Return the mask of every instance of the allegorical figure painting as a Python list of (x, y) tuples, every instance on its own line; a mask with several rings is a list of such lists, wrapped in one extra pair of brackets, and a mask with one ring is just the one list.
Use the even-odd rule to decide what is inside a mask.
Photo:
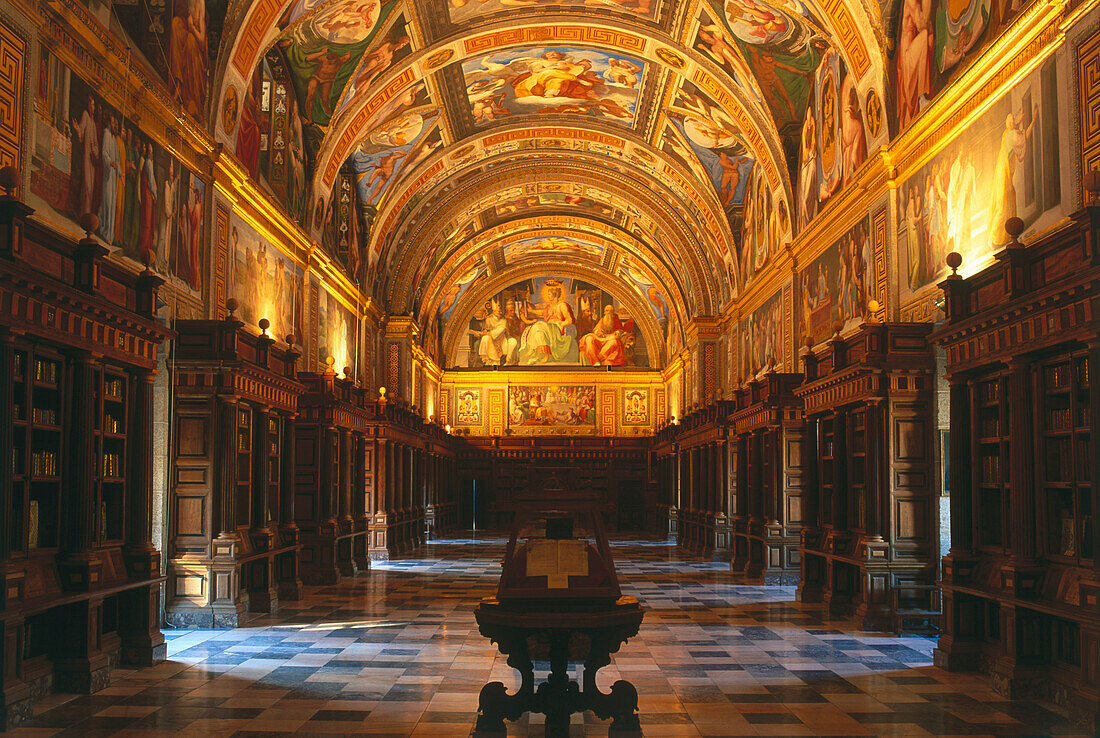
[(829, 198), (848, 184), (867, 157), (868, 139), (860, 97), (853, 76), (849, 74), (839, 54), (830, 49), (824, 55), (817, 71), (813, 95), (803, 126), (800, 140), (796, 211), (798, 231), (805, 228)]
[(782, 289), (751, 313), (742, 323), (740, 334), (741, 347), (740, 352), (742, 366), (741, 379), (746, 381), (772, 371), (782, 371), (784, 350), (783, 309)]
[(456, 424), (466, 426), (481, 426), (481, 392), (479, 388), (462, 388), (456, 390), (455, 411)]
[(228, 295), (238, 300), (237, 317), (253, 328), (262, 317), (270, 321), (269, 334), (279, 340), (284, 340), (288, 334), (294, 335), (299, 346), (303, 343), (302, 296), (305, 291), (302, 270), (235, 214), (230, 218), (230, 255), (232, 262)]
[(342, 374), (344, 367), (356, 368), (356, 360), (354, 353), (357, 342), (357, 321), (349, 310), (315, 281), (314, 288), (318, 290), (318, 328), (316, 352), (316, 360), (322, 368), (326, 363), (327, 357), (331, 356), (334, 360), (334, 370)]
[(815, 345), (829, 338), (837, 325), (843, 331), (861, 323), (870, 313), (869, 303), (875, 299), (876, 275), (868, 218), (863, 218), (834, 244), (801, 271), (798, 278), (799, 322), (798, 344), (803, 345), (808, 338)]
[(741, 53), (757, 82), (761, 94), (774, 117), (781, 136), (796, 142), (812, 90), (814, 73), (828, 44), (820, 31), (820, 22), (810, 14), (808, 6), (798, 2), (769, 4), (748, 0), (727, 0), (723, 4), (712, 0), (708, 12), (701, 17), (702, 27), (697, 44), (736, 76), (745, 72), (734, 56), (735, 49)]
[(645, 65), (645, 61), (602, 51), (567, 47), (535, 47), (498, 52), (464, 62), (462, 66), (472, 115), (477, 124), (484, 124), (522, 114), (566, 113), (601, 117), (631, 125)]
[(504, 255), (505, 263), (510, 265), (521, 259), (530, 258), (544, 258), (548, 256), (580, 258), (598, 262), (602, 260), (605, 250), (604, 246), (587, 241), (557, 236), (548, 236), (522, 239), (509, 242), (503, 245), (502, 250)]
[(624, 410), (623, 417), (625, 425), (649, 425), (649, 388), (626, 388), (624, 392)]
[(229, 0), (131, 0), (127, 2), (111, 3), (113, 13), (121, 26), (147, 61), (163, 78), (168, 88), (187, 113), (200, 123), (204, 123), (212, 71), (216, 61)]
[(44, 52), (38, 80), (35, 137), (31, 160), (30, 202), (43, 215), (56, 214), (74, 230), (82, 214), (96, 214), (99, 224), (95, 234), (116, 254), (139, 263), (149, 259), (155, 268), (167, 274), (174, 286), (198, 297), (202, 292), (206, 265), (203, 235), (205, 183), (140, 131), (136, 124), (107, 103), (54, 56)]
[[(690, 83), (684, 83), (670, 107), (669, 115), (694, 156), (708, 175), (734, 231), (740, 228), (742, 208), (749, 180), (755, 161), (738, 127), (725, 111)], [(673, 139), (669, 144), (674, 150), (676, 145)]]
[(510, 428), (557, 426), (595, 427), (595, 386), (509, 386), (508, 391), (508, 424)]
[(1027, 228), (1062, 202), (1060, 181), (1057, 79), (1056, 65), (1051, 59), (993, 105), (917, 173), (903, 183), (899, 191), (899, 248), (908, 271), (903, 277), (905, 292), (914, 292), (932, 284), (947, 273), (946, 254), (958, 251), (963, 257), (964, 268), (974, 268), (1010, 240), (1004, 226), (1009, 218), (1020, 217)]
[(284, 52), (301, 105), (300, 114), (304, 125), (327, 126), (335, 112), (342, 93), (355, 74), (367, 50), (394, 6), (393, 2), (382, 3), (377, 0), (338, 0), (324, 6), (301, 21), (284, 16), (281, 26), (289, 30), (279, 41)]
[(543, 277), (521, 281), (494, 295), (470, 319), (467, 334), (470, 343), (461, 346), (457, 360), (464, 354), (469, 367), (514, 365), (525, 366), (552, 365), (595, 366), (648, 366), (649, 362), (642, 337), (633, 317), (627, 316), (617, 300), (600, 288), (573, 278)]
[(977, 56), (981, 49), (995, 38), (1010, 19), (1027, 4), (1026, 0), (887, 0), (883, 4), (883, 18), (896, 20), (893, 50), (893, 72), (898, 130), (906, 128), (953, 76)]

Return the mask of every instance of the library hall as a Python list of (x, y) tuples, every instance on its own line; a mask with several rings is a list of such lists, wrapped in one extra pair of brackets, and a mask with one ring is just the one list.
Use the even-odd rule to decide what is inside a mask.
[(0, 455), (0, 618), (0, 734), (27, 738), (365, 736), (449, 738), (759, 736), (1100, 736), (1100, 462), (1100, 400), (1090, 386), (1100, 370), (1100, 0), (0, 0)]

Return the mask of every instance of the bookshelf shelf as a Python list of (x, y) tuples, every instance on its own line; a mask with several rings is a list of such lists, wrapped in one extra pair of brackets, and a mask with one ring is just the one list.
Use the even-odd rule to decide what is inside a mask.
[[(107, 295), (58, 280), (59, 275), (73, 274), (74, 244), (28, 219), (30, 209), (10, 198), (0, 198), (0, 225), (9, 229), (17, 220), (21, 248), (0, 258), (0, 401), (0, 447), (10, 454), (6, 473), (0, 474), (0, 507), (8, 511), (0, 535), (0, 584), (5, 592), (2, 647), (3, 678), (0, 684), (0, 728), (13, 726), (31, 714), (35, 700), (53, 689), (90, 693), (108, 684), (112, 667), (121, 662), (144, 666), (164, 659), (165, 648), (159, 628), (159, 555), (151, 540), (152, 379), (158, 345), (171, 335), (153, 316), (134, 312), (140, 290), (155, 290), (160, 280), (150, 273), (140, 277), (111, 261), (96, 264), (102, 278), (113, 286)], [(109, 612), (120, 608), (129, 613), (124, 625)], [(134, 387), (140, 385), (141, 405), (133, 406)]]
[(1091, 392), (1090, 376), (1100, 364), (1100, 329), (1092, 315), (1100, 289), (1100, 255), (1096, 247), (1100, 212), (1088, 208), (1073, 215), (1067, 224), (1026, 245), (1014, 240), (999, 255), (996, 263), (965, 279), (952, 277), (942, 283), (948, 306), (946, 322), (933, 338), (946, 349), (952, 412), (952, 457), (972, 460), (952, 467), (952, 549), (943, 561), (944, 634), (934, 654), (937, 665), (954, 670), (981, 669), (994, 675), (994, 689), (1012, 696), (1022, 693), (1059, 702), (1093, 728), (1100, 706), (1100, 679), (1097, 675), (1100, 636), (1095, 627), (1100, 590), (1094, 518), (1100, 457), (1091, 441), (1100, 414)]

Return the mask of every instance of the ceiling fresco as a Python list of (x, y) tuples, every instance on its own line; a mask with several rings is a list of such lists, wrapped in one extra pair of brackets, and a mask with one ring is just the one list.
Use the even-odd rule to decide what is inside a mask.
[[(644, 363), (663, 361), (679, 349), (685, 323), (696, 315), (716, 315), (753, 280), (894, 130), (907, 124), (1006, 18), (990, 16), (988, 0), (946, 4), (949, 23), (939, 22), (941, 0), (874, 2), (839, 0), (230, 0), (225, 9), (207, 0), (208, 34), (201, 59), (187, 66), (187, 48), (165, 51), (165, 77), (189, 82), (171, 87), (248, 171), (325, 248), (339, 253), (350, 277), (388, 313), (413, 315), (442, 351), (455, 324), (492, 317), (492, 296), (523, 280), (554, 279), (616, 299), (598, 307), (635, 322)], [(164, 3), (136, 0), (147, 15)]]

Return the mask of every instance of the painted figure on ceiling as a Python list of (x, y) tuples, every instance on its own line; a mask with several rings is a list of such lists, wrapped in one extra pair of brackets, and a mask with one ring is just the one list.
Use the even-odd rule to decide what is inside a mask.
[(616, 313), (613, 305), (607, 304), (604, 308), (602, 318), (593, 326), (592, 331), (582, 336), (579, 346), (583, 364), (594, 366), (622, 366), (626, 365), (625, 342), (632, 341), (634, 328), (633, 320), (623, 322)]
[(932, 20), (932, 0), (904, 0), (896, 61), (897, 65), (896, 82), (899, 123), (902, 128), (908, 126), (932, 96), (933, 29)]
[(857, 91), (849, 76), (845, 81), (842, 91), (842, 107), (840, 129), (842, 160), (843, 184), (847, 184), (858, 168), (862, 165), (867, 155), (867, 145), (862, 115)]
[(172, 20), (170, 43), (170, 58), (173, 92), (188, 113), (201, 121), (204, 114), (208, 80), (208, 70), (207, 21), (205, 0), (176, 0), (176, 12)]
[(519, 360), (521, 364), (559, 363), (578, 363), (579, 356), (573, 310), (567, 301), (563, 299), (563, 289), (561, 280), (552, 279), (545, 282), (542, 291), (542, 304), (529, 306), (537, 316), (525, 331), (519, 351)]

